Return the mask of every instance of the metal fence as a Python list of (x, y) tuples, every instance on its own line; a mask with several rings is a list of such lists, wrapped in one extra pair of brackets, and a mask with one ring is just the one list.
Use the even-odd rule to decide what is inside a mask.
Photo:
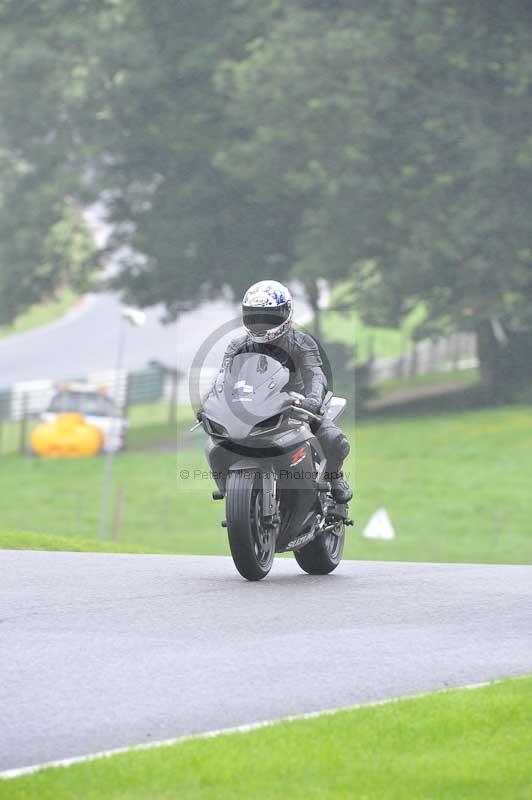
[(202, 396), (207, 392), (216, 377), (217, 369), (208, 367), (188, 374), (184, 374), (155, 365), (132, 372), (110, 370), (94, 372), (84, 377), (65, 381), (40, 380), (19, 382), (11, 387), (0, 390), (0, 454), (17, 450), (24, 452), (27, 445), (27, 436), (31, 421), (37, 419), (47, 408), (55, 393), (62, 387), (75, 383), (85, 383), (101, 388), (115, 403), (122, 412), (127, 415), (129, 407), (154, 404), (168, 404), (168, 421), (175, 422), (177, 406), (186, 406), (191, 404), (191, 385)]
[(110, 371), (93, 373), (83, 378), (67, 381), (40, 380), (20, 382), (7, 389), (0, 390), (0, 421), (18, 421), (28, 416), (38, 415), (44, 411), (59, 388), (73, 383), (82, 382), (99, 387), (115, 400), (120, 409), (130, 405), (153, 402), (163, 399), (165, 376), (160, 369), (148, 369), (131, 373)]
[(128, 373), (124, 371), (118, 372), (111, 370), (96, 372), (82, 378), (64, 381), (39, 380), (20, 382), (8, 388), (0, 389), (0, 421), (18, 421), (27, 416), (38, 415), (44, 411), (59, 388), (80, 382), (99, 387), (111, 397), (119, 408), (124, 409), (130, 406), (174, 400), (179, 405), (186, 405), (191, 401), (190, 394), (191, 383), (198, 388), (200, 395), (204, 394), (212, 384), (217, 374), (216, 368), (207, 368), (185, 375), (155, 367), (149, 367), (143, 370)]
[(448, 336), (433, 340), (422, 341), (412, 346), (398, 357), (387, 359), (373, 359), (369, 365), (369, 383), (374, 384), (381, 383), (385, 381), (407, 379), (422, 375), (455, 371), (478, 367), (476, 335), (471, 333), (455, 333)]

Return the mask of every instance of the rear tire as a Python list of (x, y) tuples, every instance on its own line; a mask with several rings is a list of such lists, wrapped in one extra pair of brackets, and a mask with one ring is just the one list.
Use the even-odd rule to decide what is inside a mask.
[(271, 569), (275, 552), (275, 536), (273, 530), (265, 530), (262, 521), (262, 480), (260, 473), (245, 471), (230, 471), (227, 479), (226, 496), (226, 514), (229, 543), (232, 557), (238, 572), (246, 579), (250, 581), (260, 580), (267, 576)]
[(294, 552), (295, 559), (301, 568), (310, 575), (324, 575), (333, 571), (339, 564), (343, 555), (345, 536), (345, 532), (343, 524), (338, 523), (341, 525), (341, 534), (338, 536), (332, 533), (328, 532), (323, 533), (299, 550)]

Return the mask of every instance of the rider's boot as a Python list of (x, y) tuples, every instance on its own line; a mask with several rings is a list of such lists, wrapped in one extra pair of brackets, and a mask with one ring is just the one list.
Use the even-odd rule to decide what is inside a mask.
[(347, 481), (344, 477), (342, 469), (343, 465), (339, 465), (336, 471), (327, 472), (325, 475), (325, 479), (329, 481), (331, 485), (331, 492), (334, 499), (338, 504), (346, 505), (352, 498), (353, 493)]

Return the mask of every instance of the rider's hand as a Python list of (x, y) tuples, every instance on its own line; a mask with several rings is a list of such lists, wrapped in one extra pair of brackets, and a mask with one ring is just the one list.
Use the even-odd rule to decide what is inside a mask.
[(202, 422), (203, 418), (203, 412), (201, 408), (196, 412), (196, 419), (198, 422)]
[(314, 414), (319, 415), (321, 408), (321, 402), (314, 398), (311, 397), (307, 398), (303, 398), (298, 402), (298, 406), (304, 410)]

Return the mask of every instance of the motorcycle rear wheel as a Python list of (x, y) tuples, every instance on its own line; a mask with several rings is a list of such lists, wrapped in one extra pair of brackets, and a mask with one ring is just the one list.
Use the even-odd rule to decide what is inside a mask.
[(333, 571), (339, 564), (342, 558), (344, 548), (345, 536), (344, 526), (339, 523), (341, 532), (339, 535), (328, 532), (323, 533), (299, 550), (293, 552), (297, 562), (302, 569), (309, 574), (314, 575), (324, 575)]
[(229, 472), (226, 490), (226, 515), (228, 536), (232, 558), (240, 575), (250, 581), (258, 581), (267, 576), (271, 569), (275, 553), (275, 537), (273, 529), (265, 528), (262, 515), (262, 479), (259, 472), (255, 473), (246, 470)]

